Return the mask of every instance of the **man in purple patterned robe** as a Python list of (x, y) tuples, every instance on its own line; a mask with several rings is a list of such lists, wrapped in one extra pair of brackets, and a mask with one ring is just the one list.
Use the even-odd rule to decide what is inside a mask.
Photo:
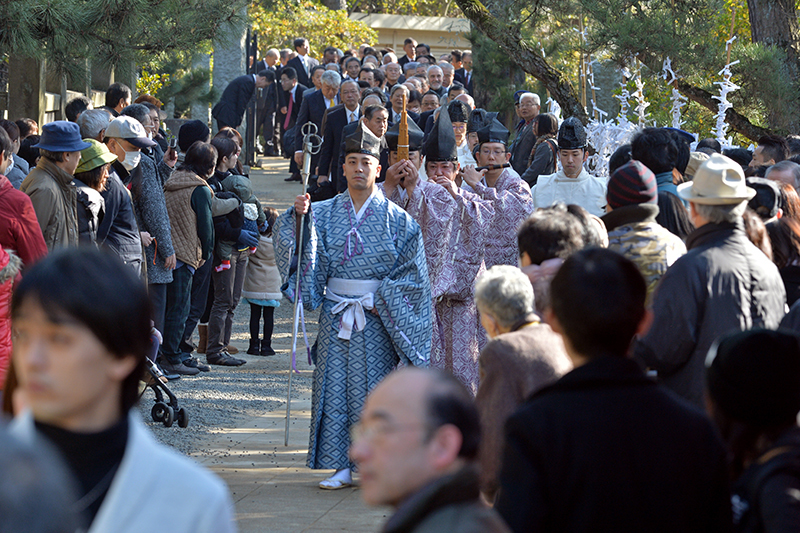
[(478, 356), (486, 340), (473, 299), (474, 280), (484, 271), (484, 252), (488, 230), (495, 212), (491, 203), (461, 189), (454, 132), (446, 109), (442, 109), (425, 146), (428, 181), (419, 180), (418, 174), (423, 133), (409, 122), (409, 160), (397, 161), (398, 125), (386, 132), (386, 140), (390, 150), (390, 157), (386, 180), (382, 185), (387, 197), (405, 209), (420, 226), (422, 231), (430, 280), (434, 314), (431, 350), (431, 365), (451, 372), (475, 394), (478, 383)]
[[(496, 213), (489, 229), (491, 238), (487, 240), (484, 258), (486, 269), (499, 264), (518, 266), (519, 251), (517, 241), (517, 231), (522, 221), (526, 219), (533, 210), (533, 201), (530, 186), (522, 179), (512, 167), (477, 171), (475, 167), (469, 166), (462, 170), (462, 175), (465, 182), (464, 189), (475, 194), (480, 198), (491, 202)], [(478, 130), (478, 150), (475, 156), (479, 166), (501, 165), (509, 162), (511, 155), (507, 149), (509, 131), (494, 117), (491, 121)]]

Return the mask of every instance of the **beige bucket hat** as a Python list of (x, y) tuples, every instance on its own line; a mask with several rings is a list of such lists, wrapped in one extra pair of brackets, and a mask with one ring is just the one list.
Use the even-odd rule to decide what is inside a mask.
[(716, 205), (726, 205), (739, 203), (743, 201), (748, 201), (755, 196), (756, 191), (746, 185), (746, 181), (741, 166), (729, 158), (720, 154), (714, 154), (697, 169), (693, 181), (682, 184), (677, 187), (679, 196), (685, 200), (699, 204)]

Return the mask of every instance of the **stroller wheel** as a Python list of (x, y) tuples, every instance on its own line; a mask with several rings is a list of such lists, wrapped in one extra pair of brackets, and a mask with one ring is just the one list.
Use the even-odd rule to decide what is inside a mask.
[(188, 427), (189, 419), (188, 412), (182, 407), (177, 410), (177, 420), (179, 427), (184, 428)]
[(164, 421), (169, 407), (166, 403), (162, 402), (156, 402), (151, 411), (151, 416), (155, 422), (162, 422)]
[(175, 419), (175, 414), (173, 408), (167, 404), (165, 416), (163, 420), (164, 427), (171, 427)]

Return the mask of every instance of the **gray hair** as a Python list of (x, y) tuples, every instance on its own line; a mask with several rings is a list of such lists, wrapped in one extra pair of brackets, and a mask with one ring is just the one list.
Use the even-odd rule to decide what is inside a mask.
[(399, 90), (403, 90), (408, 97), (410, 94), (409, 88), (407, 86), (400, 84), (396, 84), (391, 88), (390, 97), (393, 97), (395, 93)]
[(77, 123), (79, 125), (81, 137), (85, 139), (89, 138), (97, 140), (101, 132), (107, 128), (111, 120), (111, 115), (104, 109), (85, 110), (79, 117)]
[(442, 70), (443, 71), (454, 72), (455, 69), (453, 65), (449, 63), (443, 63), (439, 65), (438, 65)]
[(481, 312), (489, 315), (505, 328), (511, 327), (516, 323), (524, 319), (534, 311), (534, 293), (530, 280), (519, 268), (508, 265), (495, 265), (488, 270), (477, 280), (474, 291), (474, 298), (477, 306)]
[(442, 68), (437, 65), (433, 65), (427, 68), (426, 73), (430, 73), (432, 70), (436, 69), (442, 72)]
[(541, 105), (540, 98), (537, 94), (529, 92), (528, 92), (521, 94), (519, 100), (520, 104), (525, 98), (533, 98), (534, 101), (536, 105)]
[(321, 77), (321, 83), (325, 84), (331, 87), (339, 87), (341, 83), (341, 77), (338, 72), (330, 70), (326, 70)]
[(708, 204), (701, 204), (692, 202), (698, 215), (712, 223), (733, 223), (741, 219), (747, 207), (747, 202), (743, 201), (735, 204), (712, 205)]
[(152, 123), (149, 110), (147, 107), (141, 104), (131, 104), (123, 109), (120, 113), (120, 115), (128, 116), (133, 118), (139, 122), (144, 126)]
[(271, 48), (266, 52), (265, 57), (272, 57), (278, 60), (280, 56), (280, 52), (275, 48)]
[(403, 65), (403, 71), (416, 70), (420, 63), (414, 61), (410, 61)]
[(774, 170), (780, 172), (787, 171), (791, 172), (794, 181), (793, 186), (796, 190), (800, 190), (800, 165), (790, 160), (783, 160), (769, 167), (764, 175), (768, 179), (769, 174)]

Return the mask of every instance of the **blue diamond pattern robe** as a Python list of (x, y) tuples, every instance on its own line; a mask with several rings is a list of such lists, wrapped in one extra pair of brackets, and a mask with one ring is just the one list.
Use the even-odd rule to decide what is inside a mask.
[[(429, 365), (431, 341), (431, 293), (421, 231), (416, 222), (398, 206), (386, 199), (382, 192), (376, 191), (358, 223), (349, 194), (345, 192), (329, 200), (314, 203), (310, 215), (306, 216), (305, 243), (300, 267), (302, 300), (306, 309), (313, 310), (321, 306), (316, 365), (313, 374), (311, 427), (307, 464), (310, 468), (321, 469), (353, 468), (348, 456), (350, 426), (358, 421), (366, 396), (401, 360), (406, 364), (425, 367)], [(340, 316), (331, 313), (335, 303), (324, 296), (327, 279), (332, 277), (356, 280), (381, 280), (379, 289), (374, 293), (375, 309), (380, 316), (366, 310), (366, 324), (363, 330), (353, 332), (349, 341), (338, 338)], [(278, 217), (274, 231), (276, 258), (286, 289), (286, 297), (294, 302), (295, 273), (290, 273), (291, 258), (295, 251), (295, 210), (291, 208)], [(356, 225), (363, 252), (350, 256), (354, 249), (353, 236), (347, 253), (347, 235)]]

